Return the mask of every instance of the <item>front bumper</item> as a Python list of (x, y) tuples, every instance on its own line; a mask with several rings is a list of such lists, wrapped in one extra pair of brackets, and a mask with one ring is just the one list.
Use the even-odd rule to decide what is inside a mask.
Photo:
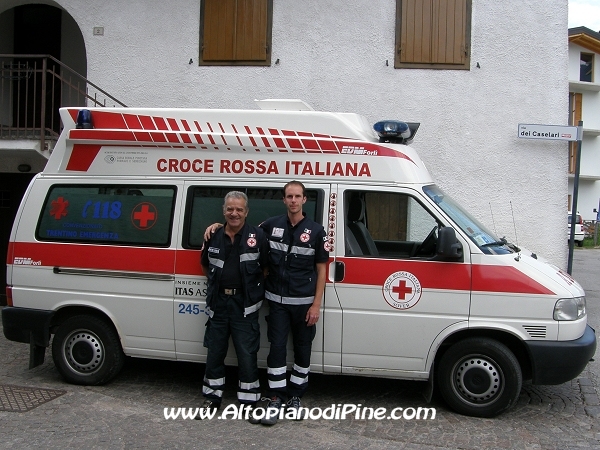
[(578, 339), (570, 341), (555, 341), (551, 342), (543, 341), (525, 341), (532, 364), (532, 383), (551, 385), (560, 384), (571, 380), (578, 376), (583, 370), (589, 361), (595, 354), (597, 344), (594, 330), (588, 324), (583, 335)]

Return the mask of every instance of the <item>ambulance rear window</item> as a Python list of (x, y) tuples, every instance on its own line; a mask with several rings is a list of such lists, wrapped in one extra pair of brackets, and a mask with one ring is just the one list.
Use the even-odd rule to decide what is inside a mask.
[(168, 247), (170, 242), (176, 187), (172, 186), (126, 185), (106, 185), (55, 185), (51, 188), (45, 201), (36, 231), (36, 238), (42, 241), (76, 242), (102, 244), (152, 246)]
[[(252, 225), (257, 225), (269, 217), (285, 214), (286, 210), (283, 201), (282, 188), (243, 188), (239, 186), (225, 187), (216, 187), (198, 186), (189, 188), (186, 211), (186, 218), (184, 226), (183, 247), (197, 249), (202, 248), (204, 231), (212, 223), (224, 223), (224, 218), (222, 210), (225, 195), (231, 191), (243, 191), (248, 197), (250, 211), (246, 221)], [(303, 211), (310, 219), (320, 222), (321, 218), (320, 212), (322, 208), (317, 208), (317, 204), (322, 205), (324, 194), (322, 190), (306, 189), (307, 200), (303, 207)]]

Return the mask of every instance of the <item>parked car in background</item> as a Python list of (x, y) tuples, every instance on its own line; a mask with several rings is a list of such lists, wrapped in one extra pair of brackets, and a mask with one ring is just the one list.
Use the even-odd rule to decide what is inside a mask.
[[(584, 238), (583, 223), (582, 217), (580, 214), (576, 214), (575, 219), (575, 229), (574, 240), (578, 247), (582, 247)], [(569, 229), (567, 239), (569, 241), (571, 234), (571, 229), (572, 213), (570, 210), (568, 213), (568, 227)]]

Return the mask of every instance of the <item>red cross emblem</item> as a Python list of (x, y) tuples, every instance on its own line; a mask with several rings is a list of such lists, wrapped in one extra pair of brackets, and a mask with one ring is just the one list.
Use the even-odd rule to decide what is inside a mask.
[(407, 287), (406, 282), (406, 280), (401, 280), (398, 286), (394, 286), (392, 289), (392, 292), (398, 294), (400, 300), (405, 300), (406, 296), (406, 294), (412, 294), (413, 290), (413, 288), (411, 287)]
[(151, 228), (156, 223), (158, 214), (155, 206), (151, 203), (147, 202), (144, 202), (139, 204), (133, 208), (131, 218), (133, 225), (137, 228), (141, 230), (147, 230)]
[(419, 280), (414, 274), (404, 271), (400, 271), (392, 274), (386, 279), (382, 287), (382, 293), (385, 300), (391, 307), (402, 310), (412, 308), (421, 299), (422, 289)]

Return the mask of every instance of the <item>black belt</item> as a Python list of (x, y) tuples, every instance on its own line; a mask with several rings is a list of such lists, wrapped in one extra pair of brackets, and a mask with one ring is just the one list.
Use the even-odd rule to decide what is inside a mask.
[(221, 294), (228, 295), (235, 295), (241, 293), (241, 289), (239, 288), (221, 288), (220, 291)]

